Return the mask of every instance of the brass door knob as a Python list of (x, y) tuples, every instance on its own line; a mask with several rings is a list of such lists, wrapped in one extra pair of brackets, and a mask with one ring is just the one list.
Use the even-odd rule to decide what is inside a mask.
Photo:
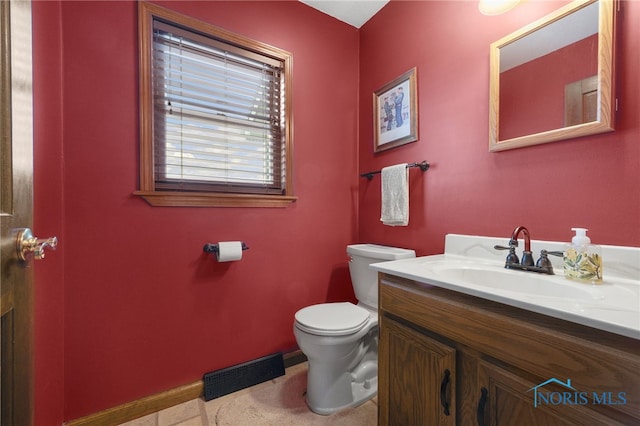
[(40, 239), (34, 236), (30, 228), (24, 228), (19, 230), (16, 236), (16, 250), (18, 258), (22, 261), (26, 261), (32, 256), (36, 259), (43, 259), (45, 256), (45, 249), (48, 247), (55, 251), (58, 241), (56, 236), (45, 239)]

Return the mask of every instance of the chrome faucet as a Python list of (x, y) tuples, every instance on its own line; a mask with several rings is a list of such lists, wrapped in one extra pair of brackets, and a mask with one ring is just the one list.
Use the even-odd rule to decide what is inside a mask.
[[(506, 260), (505, 268), (510, 269), (515, 269), (548, 274), (553, 275), (553, 267), (547, 255), (563, 256), (562, 252), (542, 250), (539, 260), (534, 264), (530, 243), (530, 234), (527, 228), (523, 226), (519, 226), (514, 229), (510, 240), (507, 247), (495, 244), (494, 249), (499, 250), (509, 250)], [(521, 262), (514, 249), (518, 246), (518, 238), (521, 232), (524, 238), (524, 248)]]

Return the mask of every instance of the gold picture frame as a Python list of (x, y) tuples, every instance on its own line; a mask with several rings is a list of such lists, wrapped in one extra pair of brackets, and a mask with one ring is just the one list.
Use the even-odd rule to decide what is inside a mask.
[(374, 152), (379, 152), (400, 146), (418, 140), (418, 130), (417, 119), (418, 115), (416, 81), (416, 68), (413, 68), (377, 90), (373, 93), (374, 141)]

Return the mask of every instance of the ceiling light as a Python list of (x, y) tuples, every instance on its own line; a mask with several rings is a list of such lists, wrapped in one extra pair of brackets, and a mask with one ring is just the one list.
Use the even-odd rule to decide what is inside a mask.
[(481, 13), (485, 15), (498, 15), (503, 13), (511, 9), (517, 5), (521, 0), (480, 0), (478, 6)]

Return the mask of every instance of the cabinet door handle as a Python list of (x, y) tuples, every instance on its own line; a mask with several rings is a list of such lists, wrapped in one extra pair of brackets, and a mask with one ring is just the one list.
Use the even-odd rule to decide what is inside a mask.
[(478, 403), (477, 412), (477, 418), (478, 426), (485, 426), (485, 407), (488, 395), (488, 391), (485, 387), (481, 387), (481, 396)]
[(440, 394), (441, 404), (443, 408), (445, 416), (449, 416), (450, 414), (449, 404), (446, 397), (446, 393), (447, 387), (449, 383), (450, 377), (450, 370), (445, 370), (443, 379), (441, 383), (440, 390)]

